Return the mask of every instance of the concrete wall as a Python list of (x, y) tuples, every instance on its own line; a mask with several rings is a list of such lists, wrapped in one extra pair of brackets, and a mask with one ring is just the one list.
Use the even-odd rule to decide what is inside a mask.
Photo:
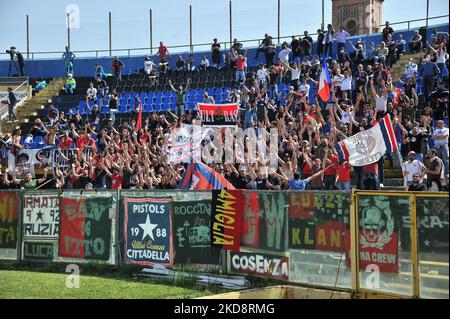
[[(59, 59), (39, 59), (41, 60), (25, 61), (25, 71), (26, 75), (32, 78), (45, 77), (61, 77), (66, 76), (65, 66), (63, 61)], [(74, 73), (75, 77), (80, 76), (94, 76), (95, 64), (98, 63), (103, 66), (105, 72), (110, 74), (113, 57), (105, 58), (79, 58), (74, 61)], [(142, 68), (143, 68), (144, 56), (138, 56), (134, 57), (120, 57), (126, 67), (123, 72), (124, 75)], [(260, 63), (264, 63), (264, 55), (260, 53), (258, 61), (254, 59), (255, 53), (255, 49), (249, 49), (248, 58), (248, 63), (251, 67)], [(9, 61), (0, 61), (0, 77), (4, 77), (8, 75)], [(206, 55), (211, 63), (211, 53), (209, 52), (200, 52), (194, 53), (194, 59), (197, 67), (199, 63), (202, 55)], [(377, 43), (381, 41), (381, 34), (372, 34), (374, 35), (360, 37), (364, 40)], [(408, 41), (413, 34), (413, 30), (409, 31), (397, 31), (394, 35), (394, 39), (397, 39), (398, 34), (402, 33), (405, 40)], [(439, 31), (444, 31), (448, 32), (448, 24), (429, 27), (427, 31), (428, 37), (430, 36), (432, 29), (437, 27)], [(175, 65), (178, 55), (174, 53), (170, 57), (170, 64)], [(336, 42), (333, 49), (333, 54), (336, 54)], [(359, 36), (350, 38), (356, 42)], [(315, 48), (317, 44), (314, 44), (313, 53), (316, 52)], [(186, 58), (189, 54), (187, 53), (182, 55)], [(155, 61), (158, 62), (159, 60), (156, 56)]]

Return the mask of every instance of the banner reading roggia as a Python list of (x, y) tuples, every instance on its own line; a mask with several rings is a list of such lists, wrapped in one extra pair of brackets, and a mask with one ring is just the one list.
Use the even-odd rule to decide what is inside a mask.
[(211, 240), (213, 245), (221, 247), (224, 249), (239, 252), (240, 250), (240, 238), (242, 231), (242, 220), (245, 210), (245, 198), (243, 190), (229, 190), (223, 189), (221, 190), (212, 190), (211, 226), (212, 236)]
[(125, 255), (125, 261), (132, 264), (142, 264), (146, 265), (159, 264), (170, 267), (173, 263), (173, 253), (171, 217), (171, 199), (135, 198), (124, 198), (125, 214), (124, 221)]
[(235, 127), (237, 124), (238, 111), (238, 107), (237, 103), (229, 104), (210, 104), (198, 103), (198, 109), (200, 113), (202, 121), (202, 125), (208, 127)]
[(200, 201), (174, 202), (174, 218), (173, 222), (174, 228), (174, 235), (175, 263), (182, 263), (218, 264), (220, 252), (220, 249), (211, 246), (211, 233), (210, 229), (211, 211), (211, 200)]
[(37, 194), (33, 195), (24, 195), (23, 200), (23, 236), (27, 237), (57, 239), (59, 232), (59, 197), (56, 195), (44, 195)]
[(13, 249), (17, 248), (17, 231), (18, 225), (19, 203), (19, 192), (1, 192), (0, 195), (0, 249), (4, 248), (9, 249)]
[(109, 215), (109, 210), (112, 206), (112, 197), (97, 197), (93, 198), (85, 197), (60, 197), (60, 222), (59, 245), (59, 256), (85, 259), (108, 260), (110, 256), (112, 222)]

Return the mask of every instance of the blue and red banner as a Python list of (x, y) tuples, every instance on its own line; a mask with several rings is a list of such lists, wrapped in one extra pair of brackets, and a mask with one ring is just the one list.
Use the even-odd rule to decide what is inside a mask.
[(335, 144), (335, 149), (338, 155), (340, 164), (347, 161), (353, 166), (363, 166), (377, 162), (384, 154), (389, 153), (397, 152), (397, 142), (389, 115), (385, 115), (373, 128), (360, 132), (342, 141)]
[(198, 162), (196, 163), (190, 163), (183, 177), (178, 186), (179, 189), (204, 190), (216, 190), (226, 188), (229, 190), (235, 190), (234, 186), (229, 182), (222, 176), (208, 166), (202, 163)]

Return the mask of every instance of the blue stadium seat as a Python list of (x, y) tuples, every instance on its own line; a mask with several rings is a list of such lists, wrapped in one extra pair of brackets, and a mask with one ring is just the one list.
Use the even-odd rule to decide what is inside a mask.
[(127, 111), (127, 106), (123, 104), (119, 104), (118, 111), (120, 113), (126, 113)]
[(143, 107), (143, 112), (152, 112), (153, 110), (153, 105), (151, 104), (144, 104)]

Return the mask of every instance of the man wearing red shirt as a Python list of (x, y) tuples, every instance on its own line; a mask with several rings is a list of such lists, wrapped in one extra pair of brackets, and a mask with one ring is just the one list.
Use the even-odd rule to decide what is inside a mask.
[(84, 148), (91, 148), (95, 153), (96, 149), (96, 144), (94, 140), (92, 139), (90, 134), (86, 134), (84, 135), (80, 135), (77, 140), (76, 145), (78, 149), (84, 150)]
[(70, 149), (72, 148), (73, 142), (72, 138), (69, 137), (69, 133), (68, 131), (64, 131), (64, 135), (62, 139), (60, 140), (59, 147), (61, 150)]
[(243, 81), (241, 82), (245, 82), (246, 78), (245, 69), (247, 63), (247, 59), (245, 54), (244, 56), (240, 54), (237, 58), (236, 61), (236, 82)]
[(362, 185), (365, 190), (379, 190), (380, 186), (378, 174), (378, 163), (376, 162), (374, 163), (363, 166), (362, 173)]
[(339, 161), (337, 156), (332, 153), (332, 151), (328, 145), (325, 149), (325, 157), (323, 163), (323, 167), (326, 168), (324, 172), (324, 184), (325, 190), (334, 190), (336, 189), (335, 185), (336, 183), (336, 173), (337, 173), (336, 169)]
[(351, 186), (350, 172), (351, 166), (348, 161), (345, 161), (344, 163), (338, 166), (337, 170), (338, 176), (337, 175), (338, 189), (341, 190), (350, 190)]
[(160, 45), (157, 54), (160, 58), (160, 60), (165, 60), (169, 54), (169, 52), (167, 48), (163, 43), (164, 42), (160, 42)]

